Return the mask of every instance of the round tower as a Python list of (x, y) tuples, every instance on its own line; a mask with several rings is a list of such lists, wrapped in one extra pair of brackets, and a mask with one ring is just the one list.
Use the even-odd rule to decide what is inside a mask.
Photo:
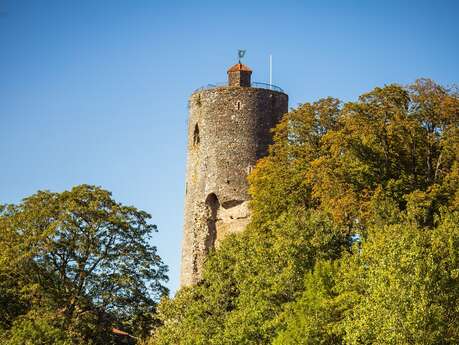
[(195, 284), (200, 280), (203, 263), (209, 250), (217, 246), (222, 239), (228, 234), (242, 231), (249, 222), (248, 196), (248, 183), (246, 178), (258, 159), (267, 154), (268, 147), (272, 142), (271, 130), (288, 110), (288, 96), (278, 87), (267, 84), (250, 82), (252, 71), (245, 65), (239, 63), (228, 69), (228, 83), (224, 85), (209, 85), (194, 91), (189, 100), (188, 145), (184, 230), (182, 250), (181, 286)]

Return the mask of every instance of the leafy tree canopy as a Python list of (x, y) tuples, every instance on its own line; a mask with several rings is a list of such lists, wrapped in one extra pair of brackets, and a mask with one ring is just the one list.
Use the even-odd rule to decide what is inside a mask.
[(458, 230), (459, 180), (459, 97), (457, 91), (439, 85), (428, 79), (422, 79), (406, 87), (391, 85), (375, 89), (359, 97), (358, 101), (345, 103), (331, 97), (302, 105), (288, 113), (274, 131), (274, 142), (267, 157), (260, 160), (249, 178), (251, 197), (252, 222), (243, 233), (228, 237), (207, 260), (202, 283), (180, 290), (174, 299), (165, 298), (158, 309), (163, 324), (150, 340), (150, 345), (207, 344), (455, 344), (459, 342), (458, 278), (459, 260)]
[(109, 192), (95, 186), (81, 185), (62, 193), (41, 191), (25, 199), (19, 205), (6, 205), (1, 208), (0, 219), (0, 330), (7, 344), (112, 344), (118, 339), (111, 334), (111, 327), (118, 327), (140, 337), (145, 337), (156, 323), (154, 314), (157, 302), (167, 291), (163, 284), (167, 281), (167, 268), (162, 262), (155, 247), (150, 244), (151, 235), (156, 231), (156, 227), (148, 223), (150, 215), (131, 206), (125, 206), (113, 200)]

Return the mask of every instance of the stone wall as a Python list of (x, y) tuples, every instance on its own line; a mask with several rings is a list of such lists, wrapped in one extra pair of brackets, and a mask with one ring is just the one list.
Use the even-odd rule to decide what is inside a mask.
[(202, 266), (209, 250), (215, 247), (227, 234), (242, 231), (249, 221), (248, 196), (247, 192), (248, 186), (246, 177), (259, 158), (267, 154), (267, 150), (272, 141), (272, 137), (270, 131), (288, 110), (288, 96), (283, 93), (265, 89), (246, 87), (223, 87), (198, 91), (191, 96), (189, 102), (188, 147), (184, 233), (182, 249), (182, 262), (181, 285), (195, 284), (201, 277)]

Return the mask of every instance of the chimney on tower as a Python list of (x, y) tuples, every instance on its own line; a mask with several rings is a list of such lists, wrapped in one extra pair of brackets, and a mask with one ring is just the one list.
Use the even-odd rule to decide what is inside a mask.
[(252, 72), (250, 68), (245, 65), (238, 63), (228, 69), (227, 74), (228, 72), (228, 86), (250, 87), (251, 85), (251, 76)]

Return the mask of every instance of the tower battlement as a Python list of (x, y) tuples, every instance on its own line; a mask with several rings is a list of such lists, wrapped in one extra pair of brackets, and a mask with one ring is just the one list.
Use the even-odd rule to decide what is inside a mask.
[(272, 141), (271, 130), (288, 110), (288, 96), (284, 93), (273, 89), (252, 86), (251, 77), (252, 71), (245, 65), (237, 64), (228, 69), (228, 85), (197, 89), (189, 99), (188, 145), (184, 232), (182, 251), (181, 286), (195, 284), (200, 280), (205, 259), (209, 251), (218, 245), (226, 235), (242, 231), (250, 220), (247, 176), (259, 158), (265, 156)]

